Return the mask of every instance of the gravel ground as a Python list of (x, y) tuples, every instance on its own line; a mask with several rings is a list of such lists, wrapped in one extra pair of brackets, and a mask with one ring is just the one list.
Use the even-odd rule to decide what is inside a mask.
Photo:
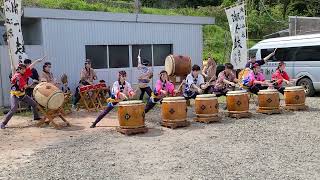
[[(252, 118), (236, 120), (224, 117), (220, 123), (206, 124), (192, 123), (190, 127), (173, 130), (160, 127), (158, 123), (160, 119), (160, 110), (156, 109), (147, 115), (147, 126), (150, 127), (149, 133), (141, 135), (127, 137), (112, 130), (102, 128), (98, 131), (61, 142), (40, 150), (31, 156), (28, 162), (20, 165), (14, 170), (5, 169), (0, 172), (0, 178), (10, 179), (320, 179), (320, 123), (319, 98), (307, 98), (307, 105), (312, 108), (304, 112), (285, 112), (280, 115), (264, 115), (254, 113)], [(193, 112), (189, 111), (191, 117)]]

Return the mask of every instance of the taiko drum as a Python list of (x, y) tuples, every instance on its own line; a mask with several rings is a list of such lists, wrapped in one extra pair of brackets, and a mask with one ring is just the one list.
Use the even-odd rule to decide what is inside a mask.
[(35, 99), (37, 103), (46, 108), (52, 110), (56, 110), (60, 108), (63, 105), (64, 101), (64, 94), (59, 88), (54, 85), (50, 83), (45, 82), (41, 82), (43, 83), (40, 83), (34, 88), (33, 93), (34, 99)]
[(286, 106), (304, 106), (305, 104), (305, 99), (306, 99), (305, 95), (305, 91), (303, 87), (301, 86), (294, 86), (292, 87), (286, 87), (284, 91), (285, 103)]
[(218, 100), (216, 96), (213, 94), (206, 94), (202, 95), (198, 95), (195, 100), (195, 112), (198, 117), (203, 118), (215, 116), (218, 116), (219, 108)]
[(273, 89), (269, 89), (265, 90), (261, 90), (258, 92), (258, 96), (259, 108), (261, 110), (276, 110), (280, 108), (280, 99), (279, 92), (277, 90)]
[(166, 57), (165, 62), (165, 69), (167, 72), (169, 76), (186, 76), (190, 73), (191, 69), (191, 58), (187, 56), (177, 55), (170, 55)]
[(227, 94), (227, 108), (230, 113), (247, 113), (249, 110), (249, 97), (247, 92), (245, 91), (229, 91)]
[(177, 122), (186, 121), (187, 119), (187, 107), (186, 100), (182, 97), (166, 97), (168, 98), (163, 98), (161, 109), (162, 109), (162, 121), (165, 122)]
[(129, 128), (127, 129), (133, 128), (137, 128), (144, 127), (145, 125), (145, 111), (144, 113), (145, 106), (143, 102), (141, 101), (122, 101), (124, 102), (120, 102), (118, 106), (118, 116), (119, 124), (121, 128)]

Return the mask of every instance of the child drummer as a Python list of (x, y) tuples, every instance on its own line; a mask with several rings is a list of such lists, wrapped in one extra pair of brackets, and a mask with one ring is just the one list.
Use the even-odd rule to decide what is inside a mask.
[(15, 112), (17, 111), (18, 105), (19, 102), (22, 101), (26, 103), (32, 107), (33, 114), (34, 116), (34, 120), (39, 120), (40, 118), (37, 109), (37, 104), (32, 98), (27, 95), (26, 95), (25, 91), (28, 86), (27, 84), (28, 78), (32, 75), (32, 71), (31, 70), (35, 65), (36, 64), (42, 61), (42, 58), (40, 61), (40, 59), (35, 61), (30, 65), (28, 67), (24, 64), (19, 64), (16, 70), (16, 71), (11, 79), (11, 85), (12, 83), (10, 94), (11, 94), (10, 98), (11, 104), (11, 109), (5, 116), (3, 121), (0, 125), (0, 129), (5, 129), (7, 124), (10, 120)]
[(207, 88), (203, 77), (200, 73), (200, 67), (197, 65), (193, 65), (192, 70), (192, 71), (187, 77), (185, 81), (185, 88), (183, 94), (186, 100), (193, 99), (195, 99), (197, 95), (202, 94), (204, 89), (206, 89)]
[(129, 96), (130, 98), (132, 97), (136, 94), (135, 93), (131, 87), (130, 83), (126, 81), (126, 79), (127, 75), (125, 71), (120, 71), (118, 75), (118, 80), (114, 82), (112, 89), (112, 96), (110, 99), (106, 109), (100, 114), (90, 127), (91, 128), (95, 128), (97, 124), (98, 123), (113, 109), (116, 104), (123, 100), (127, 100)]
[(154, 91), (149, 99), (145, 108), (145, 113), (149, 112), (156, 104), (156, 103), (161, 102), (163, 98), (170, 95), (173, 96), (177, 93), (177, 90), (174, 89), (174, 85), (169, 80), (167, 72), (164, 70), (163, 69), (160, 73), (160, 77), (158, 81), (157, 79), (155, 90), (154, 88)]
[(285, 64), (283, 61), (280, 61), (280, 62), (275, 73), (273, 74), (272, 75), (272, 80), (274, 84), (274, 87), (282, 94), (284, 94), (284, 90), (286, 88), (282, 86), (283, 82), (288, 85), (291, 85), (290, 78), (286, 71), (285, 70), (286, 65)]
[(235, 87), (237, 82), (238, 82), (238, 79), (236, 79), (236, 76), (234, 72), (233, 71), (234, 66), (230, 63), (226, 63), (225, 66), (225, 70), (219, 73), (214, 89), (214, 93), (215, 93), (217, 97), (220, 96), (224, 96), (226, 95), (228, 91), (230, 91), (234, 90)]

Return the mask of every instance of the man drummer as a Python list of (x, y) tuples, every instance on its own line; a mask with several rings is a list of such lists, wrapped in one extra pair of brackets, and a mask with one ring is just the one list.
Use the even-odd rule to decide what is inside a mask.
[(32, 75), (32, 71), (31, 70), (35, 65), (36, 64), (42, 61), (42, 59), (40, 59), (35, 61), (30, 65), (28, 67), (24, 64), (19, 64), (16, 70), (16, 71), (11, 79), (11, 85), (12, 83), (10, 94), (11, 94), (10, 98), (11, 104), (11, 108), (4, 118), (3, 122), (0, 125), (0, 129), (5, 129), (7, 124), (10, 120), (15, 112), (17, 111), (19, 102), (22, 101), (26, 103), (32, 107), (33, 114), (34, 116), (34, 120), (39, 120), (40, 118), (37, 109), (37, 104), (32, 98), (27, 95), (26, 95), (25, 91), (28, 86), (27, 83), (28, 78)]
[(217, 97), (226, 95), (228, 91), (231, 91), (235, 89), (236, 84), (238, 81), (238, 79), (237, 79), (233, 69), (234, 69), (233, 65), (230, 63), (226, 63), (225, 66), (225, 70), (219, 73), (214, 89), (214, 95), (215, 93)]
[[(29, 79), (28, 77), (28, 88), (26, 88), (26, 94), (31, 97), (32, 97), (34, 87), (39, 83), (39, 75), (36, 69), (35, 68), (31, 68), (31, 75)], [(29, 67), (32, 63), (33, 62), (29, 59), (25, 59), (24, 61), (24, 65), (25, 63), (26, 67)], [(31, 80), (32, 82), (29, 81)]]
[(129, 98), (127, 97), (132, 98), (135, 94), (135, 93), (131, 87), (130, 83), (126, 81), (127, 75), (125, 71), (120, 71), (118, 75), (118, 80), (114, 82), (112, 89), (112, 96), (113, 97), (109, 98), (109, 102), (106, 109), (101, 113), (100, 114), (90, 127), (91, 128), (95, 128), (97, 124), (98, 123), (113, 109), (116, 104), (123, 100), (127, 100)]
[(179, 91), (174, 89), (174, 84), (169, 81), (168, 73), (164, 70), (163, 69), (160, 73), (160, 77), (159, 80), (157, 80), (156, 86), (151, 96), (148, 100), (147, 104), (145, 108), (145, 113), (147, 113), (157, 104), (155, 103), (161, 102), (163, 98), (170, 95), (173, 96)]
[(275, 55), (277, 49), (274, 50), (274, 51), (264, 58), (262, 59), (264, 60), (256, 60), (256, 55), (251, 55), (250, 58), (245, 67), (248, 68), (253, 69), (253, 65), (257, 63), (257, 65), (258, 63), (260, 67), (261, 66), (268, 62), (268, 61), (271, 57)]
[(203, 67), (202, 74), (203, 75), (205, 79), (208, 84), (208, 86), (205, 90), (205, 93), (209, 93), (209, 94), (213, 93), (215, 82), (217, 78), (216, 77), (217, 65), (215, 61), (215, 60), (210, 57), (209, 57), (207, 61), (207, 65)]
[(201, 73), (200, 68), (198, 65), (193, 65), (192, 67), (192, 71), (191, 73), (187, 75), (185, 82), (185, 88), (183, 94), (184, 98), (187, 100), (191, 99), (195, 99), (197, 95), (204, 93), (202, 92), (208, 87), (204, 87), (205, 85), (204, 79), (202, 75), (199, 73)]
[(142, 100), (143, 100), (144, 94), (147, 93), (150, 98), (152, 91), (149, 85), (151, 79), (153, 75), (152, 69), (148, 67), (149, 63), (149, 61), (145, 60), (142, 63), (139, 55), (138, 58), (138, 65), (139, 75), (138, 79), (139, 87), (141, 91), (141, 93), (139, 99)]

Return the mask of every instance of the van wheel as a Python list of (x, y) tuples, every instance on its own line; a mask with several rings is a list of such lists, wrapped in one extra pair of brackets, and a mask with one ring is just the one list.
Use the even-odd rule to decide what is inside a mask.
[(302, 79), (298, 81), (297, 85), (299, 86), (303, 86), (305, 89), (306, 96), (310, 97), (313, 96), (314, 96), (315, 92), (315, 91), (312, 80), (311, 80), (308, 78), (302, 78)]

